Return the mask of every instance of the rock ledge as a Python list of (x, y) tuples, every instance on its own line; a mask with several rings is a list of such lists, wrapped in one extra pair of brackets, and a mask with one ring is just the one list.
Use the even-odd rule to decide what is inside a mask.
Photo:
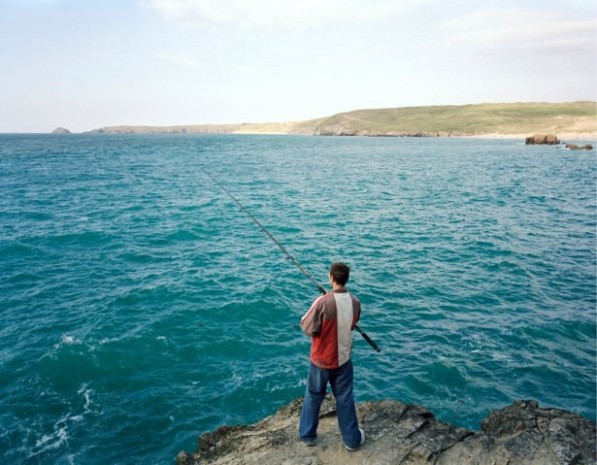
[(481, 431), (473, 431), (439, 422), (432, 413), (422, 407), (394, 401), (365, 402), (357, 405), (357, 414), (367, 434), (367, 441), (357, 452), (349, 452), (343, 447), (336, 422), (335, 404), (332, 398), (327, 398), (321, 410), (317, 447), (308, 447), (297, 439), (297, 426), (302, 402), (301, 398), (280, 409), (273, 415), (253, 425), (225, 427), (199, 437), (199, 447), (195, 453), (180, 452), (176, 460), (177, 465), (324, 465), (430, 465), (596, 465), (596, 423), (572, 412), (549, 408), (540, 408), (536, 401), (518, 401), (507, 407), (493, 412), (481, 423)]

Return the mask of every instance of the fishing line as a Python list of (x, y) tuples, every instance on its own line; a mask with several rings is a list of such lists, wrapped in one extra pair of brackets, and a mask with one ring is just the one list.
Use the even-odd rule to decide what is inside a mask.
[[(288, 251), (257, 219), (254, 215), (250, 213), (230, 191), (211, 174), (204, 170), (204, 173), (208, 176), (234, 201), (242, 211), (248, 215), (263, 233), (265, 233), (282, 251), (285, 255), (301, 272), (305, 276), (309, 279), (322, 294), (327, 294), (328, 291), (319, 284)], [(357, 325), (354, 327), (365, 340), (375, 351), (379, 352), (381, 350), (375, 342)]]

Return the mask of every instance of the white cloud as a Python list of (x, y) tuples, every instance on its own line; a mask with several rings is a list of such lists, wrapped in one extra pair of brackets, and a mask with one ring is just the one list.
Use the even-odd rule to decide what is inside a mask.
[(563, 17), (560, 13), (522, 9), (489, 9), (450, 19), (444, 22), (443, 26), (451, 35), (452, 41), (473, 46), (486, 47), (494, 45), (500, 48), (513, 48), (518, 50), (553, 49), (567, 49), (574, 50), (591, 48), (595, 49), (595, 39), (597, 35), (597, 19), (571, 19)]
[(146, 4), (160, 13), (164, 18), (189, 26), (206, 22), (225, 23), (244, 29), (298, 29), (324, 25), (349, 24), (398, 15), (415, 5), (426, 3), (431, 0), (262, 0), (146, 0)]

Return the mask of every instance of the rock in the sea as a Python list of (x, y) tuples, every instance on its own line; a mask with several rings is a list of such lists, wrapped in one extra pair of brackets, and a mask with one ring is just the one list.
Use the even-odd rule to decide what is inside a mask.
[(201, 435), (197, 451), (193, 453), (181, 452), (176, 459), (177, 465), (317, 465), (321, 464), (334, 465), (424, 465), (596, 465), (596, 422), (567, 411), (541, 407), (534, 401), (518, 401), (503, 409), (492, 412), (482, 423), (482, 431), (473, 431), (439, 422), (432, 413), (422, 407), (394, 401), (367, 402), (356, 405), (361, 425), (366, 431), (368, 441), (356, 452), (348, 452), (342, 444), (335, 414), (335, 402), (327, 397), (321, 409), (317, 443), (316, 447), (308, 447), (298, 439), (297, 431), (302, 399), (297, 400), (279, 410), (273, 415), (256, 424), (245, 426), (222, 427), (214, 432)]
[(526, 145), (533, 144), (539, 144), (556, 145), (561, 143), (556, 134), (552, 134), (546, 135), (538, 134), (532, 136), (526, 137), (525, 142)]
[(71, 131), (67, 129), (62, 127), (58, 127), (52, 131), (52, 134), (71, 134)]
[(594, 147), (590, 144), (587, 144), (580, 146), (576, 144), (566, 144), (565, 148), (572, 150), (592, 150), (593, 148)]

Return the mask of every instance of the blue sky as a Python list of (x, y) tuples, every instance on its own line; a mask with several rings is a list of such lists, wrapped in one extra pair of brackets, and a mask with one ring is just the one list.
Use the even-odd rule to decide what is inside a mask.
[(0, 132), (49, 132), (59, 125), (78, 132), (109, 125), (134, 124), (157, 125), (289, 121), (308, 119), (356, 109), (491, 102), (597, 100), (597, 3), (593, 0), (498, 0), (163, 0), (0, 0)]

